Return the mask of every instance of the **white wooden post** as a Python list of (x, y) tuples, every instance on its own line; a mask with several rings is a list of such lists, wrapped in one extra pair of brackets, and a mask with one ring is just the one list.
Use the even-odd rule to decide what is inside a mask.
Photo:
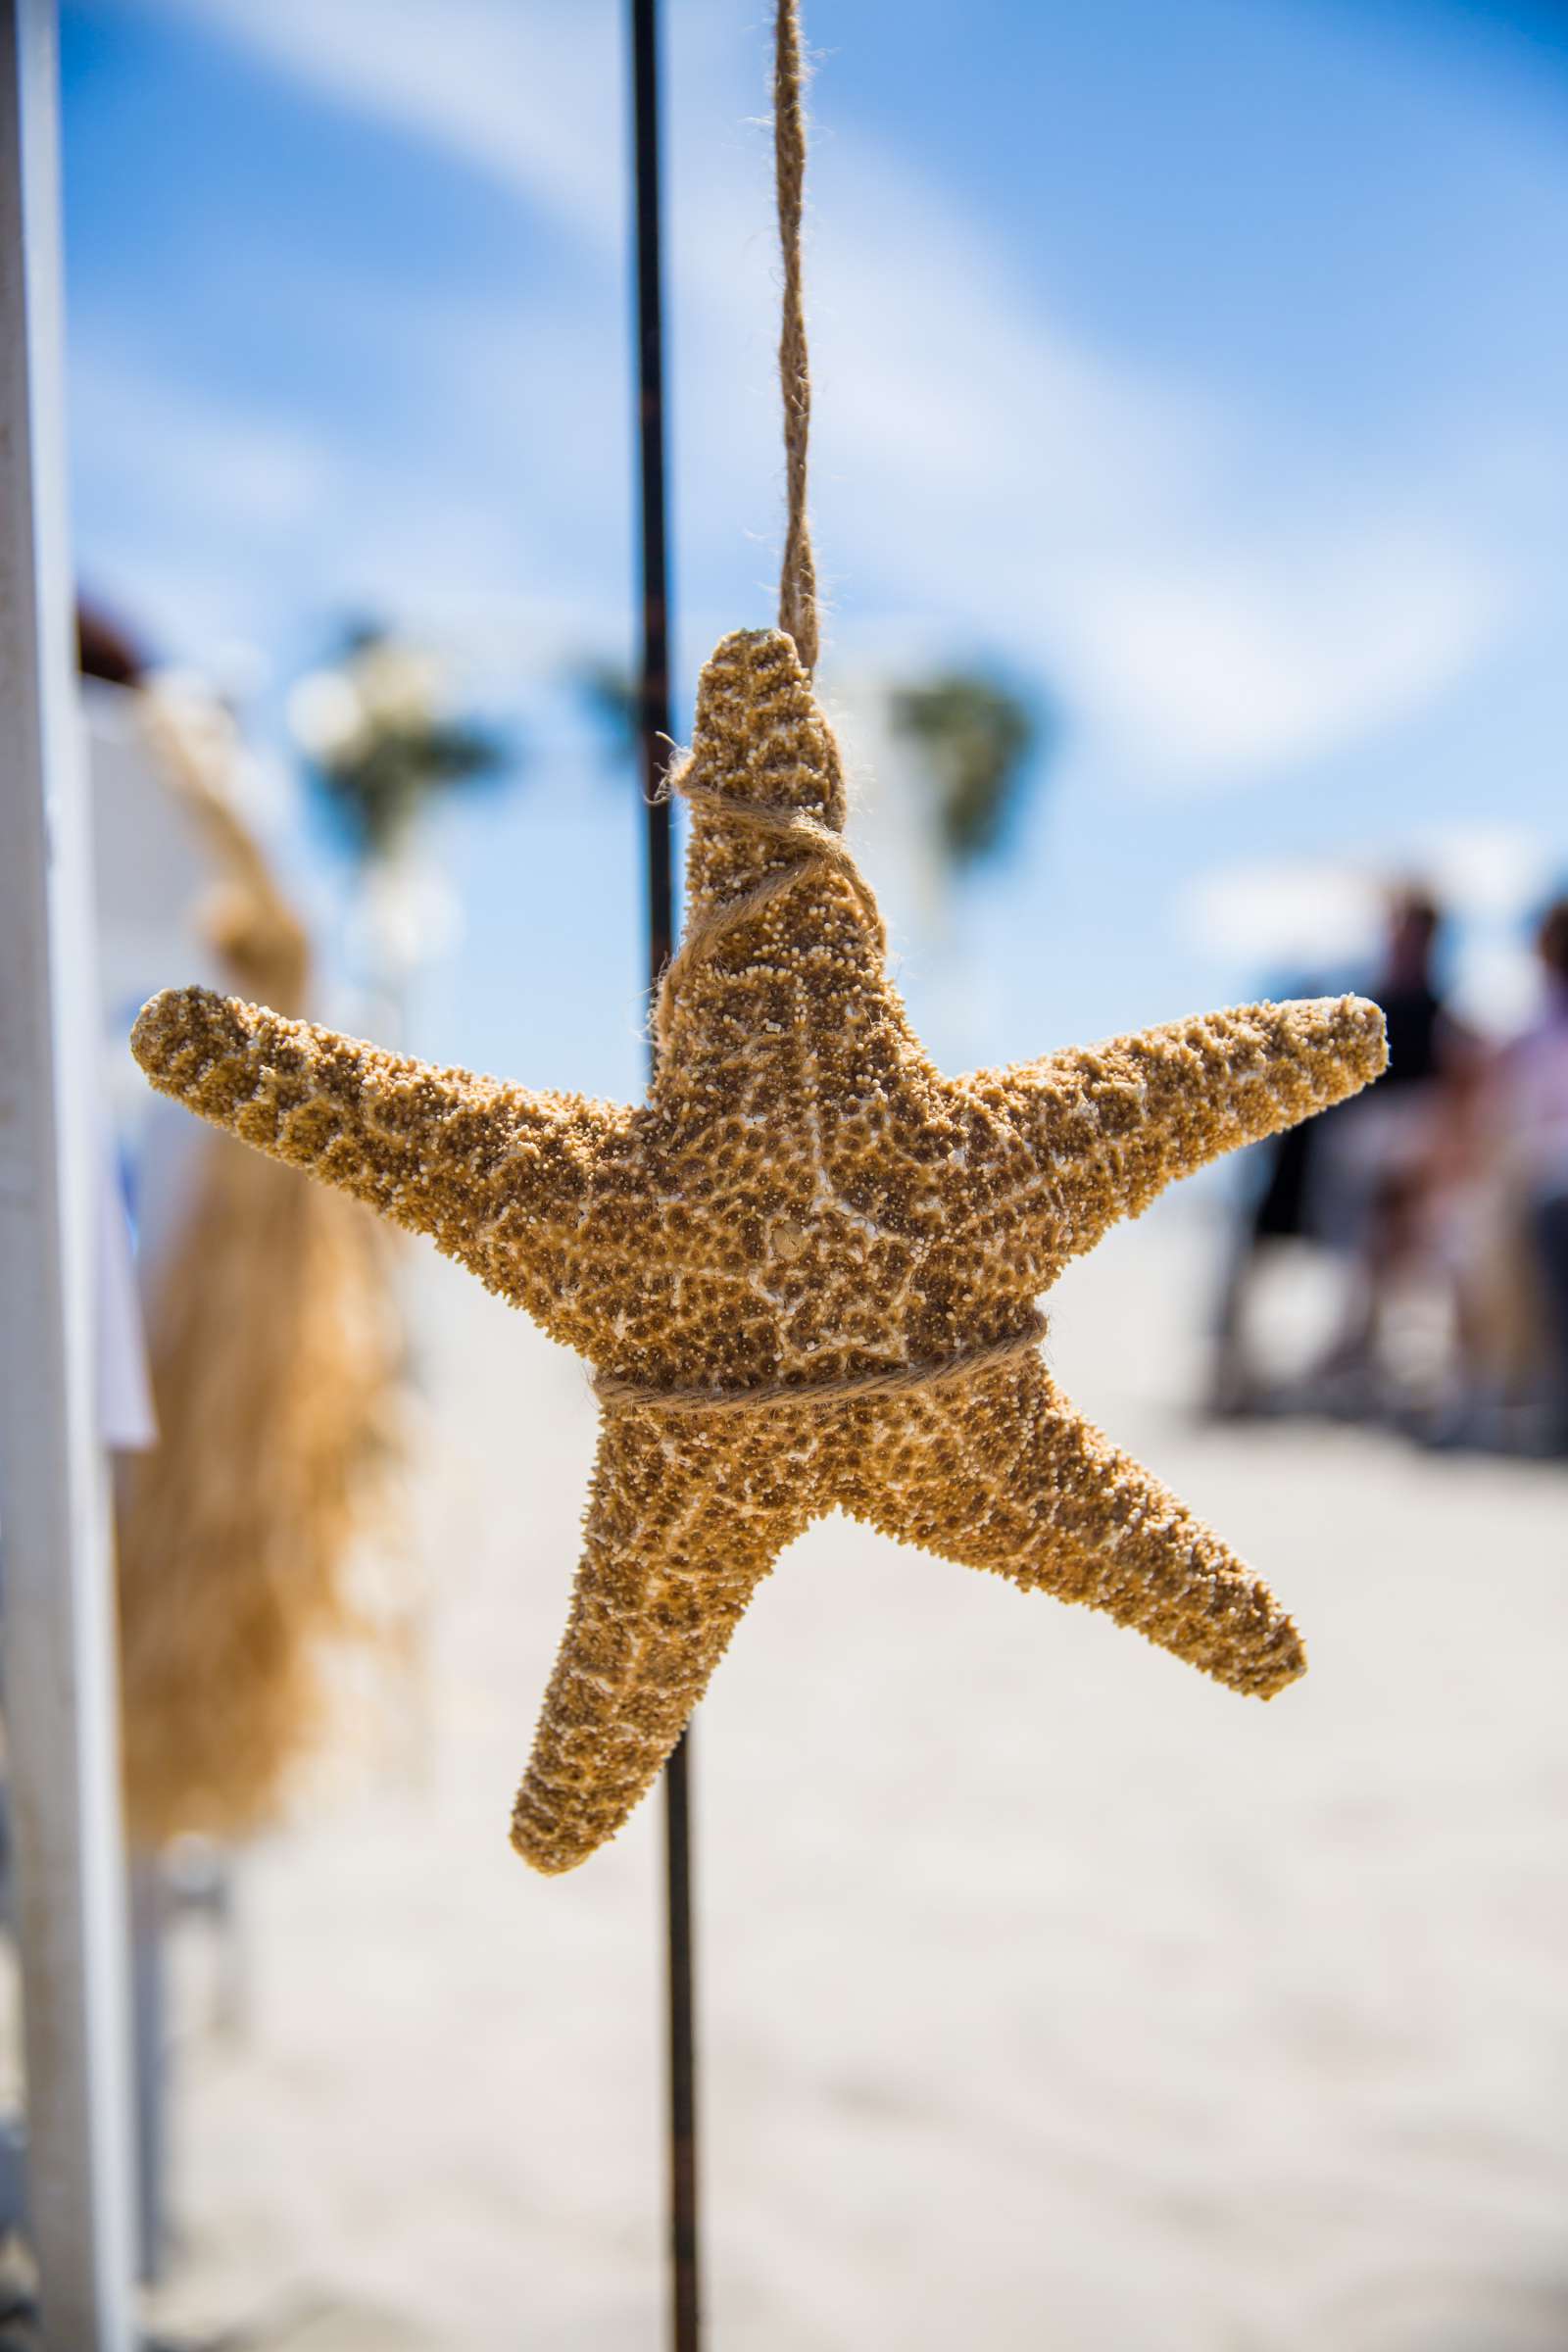
[(39, 2266), (43, 2330), (50, 2352), (125, 2352), (131, 2340), (131, 2173), (126, 2083), (123, 1879), (119, 1820), (107, 1474), (97, 1424), (94, 1376), (97, 1015), (87, 826), (72, 635), (73, 586), (65, 487), (56, 29), (52, 0), (0, 0), (0, 1634), (24, 2012), (29, 2228)]

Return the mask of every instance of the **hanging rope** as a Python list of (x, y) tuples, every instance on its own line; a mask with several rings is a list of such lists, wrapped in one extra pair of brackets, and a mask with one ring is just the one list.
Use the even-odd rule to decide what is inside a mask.
[(806, 152), (806, 124), (799, 0), (777, 0), (775, 33), (774, 115), (776, 191), (783, 271), (783, 309), (779, 355), (786, 461), (788, 514), (780, 582), (779, 626), (793, 638), (801, 663), (808, 674), (815, 671), (819, 650), (819, 619), (815, 567), (807, 510), (808, 442), (811, 391), (803, 301), (802, 227)]
[[(799, 0), (777, 0), (775, 23), (774, 122), (777, 204), (784, 271), (783, 310), (779, 354), (788, 492), (788, 519), (780, 581), (780, 627), (793, 638), (799, 660), (808, 675), (814, 670), (820, 646), (815, 569), (807, 510), (808, 438), (811, 395), (803, 303), (801, 239), (806, 141)], [(677, 989), (728, 933), (813, 867), (829, 867), (850, 882), (880, 938), (884, 936), (874, 900), (841, 835), (803, 811), (739, 803), (690, 780), (690, 774), (677, 769), (666, 775), (662, 799), (676, 793), (731, 821), (798, 845), (800, 854), (793, 864), (770, 875), (695, 927), (663, 969), (656, 1001), (654, 1033), (661, 1052), (666, 1048)]]

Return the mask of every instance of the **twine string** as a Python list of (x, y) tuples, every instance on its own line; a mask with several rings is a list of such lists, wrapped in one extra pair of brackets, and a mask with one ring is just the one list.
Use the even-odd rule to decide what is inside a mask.
[(778, 1382), (756, 1387), (719, 1389), (646, 1386), (618, 1375), (596, 1373), (592, 1386), (605, 1409), (644, 1408), (667, 1414), (770, 1410), (793, 1406), (820, 1409), (848, 1400), (864, 1401), (932, 1389), (994, 1370), (1036, 1348), (1048, 1327), (1042, 1310), (1032, 1309), (1026, 1327), (994, 1343), (946, 1357), (842, 1376), (816, 1383)]
[(676, 955), (665, 968), (657, 1003), (656, 1035), (662, 1053), (668, 1047), (675, 999), (681, 985), (710, 957), (723, 939), (814, 868), (830, 870), (849, 884), (867, 918), (880, 950), (886, 946), (880, 914), (872, 892), (841, 833), (805, 809), (741, 800), (694, 780), (689, 764), (669, 774), (667, 791), (679, 794), (694, 808), (744, 826), (768, 839), (797, 847), (790, 864), (776, 869), (746, 891), (719, 905), (689, 929)]
[(780, 580), (779, 625), (793, 640), (807, 674), (815, 672), (819, 649), (819, 620), (815, 567), (807, 509), (811, 386), (803, 301), (802, 227), (806, 155), (806, 122), (799, 0), (777, 0), (775, 25), (774, 119), (776, 195), (783, 272), (783, 299), (779, 356), (787, 479), (787, 526)]

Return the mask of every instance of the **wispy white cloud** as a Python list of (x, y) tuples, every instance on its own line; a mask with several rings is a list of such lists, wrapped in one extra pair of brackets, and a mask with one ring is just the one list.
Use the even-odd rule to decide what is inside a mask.
[(155, 499), (164, 507), (187, 500), (193, 516), (206, 516), (215, 529), (287, 535), (317, 509), (333, 482), (334, 462), (330, 439), (262, 408), (218, 401), (153, 369), (143, 353), (89, 338), (73, 343), (71, 378), (72, 428), (75, 442), (100, 479), (117, 483), (126, 500)]
[(1369, 513), (1343, 518), (1338, 530), (1282, 535), (1264, 545), (1190, 543), (1172, 565), (1168, 546), (1140, 563), (1103, 565), (1081, 609), (1060, 616), (1108, 726), (1130, 711), (1166, 747), (1165, 764), (1176, 781), (1216, 781), (1327, 753), (1419, 710), (1457, 679), (1503, 625), (1512, 604), (1512, 586), (1503, 569), (1438, 524)]
[(605, 170), (605, 157), (616, 152), (622, 71), (618, 50), (619, 21), (612, 11), (586, 11), (574, 0), (533, 0), (523, 9), (503, 0), (444, 0), (438, 12), (422, 0), (166, 0), (170, 12), (217, 28), (308, 85), (355, 112), (371, 114), (457, 154), (596, 236), (620, 216), (617, 177)]
[(1174, 914), (1185, 945), (1216, 967), (1245, 976), (1292, 969), (1329, 974), (1349, 962), (1369, 957), (1376, 944), (1381, 894), (1370, 871), (1341, 861), (1268, 860), (1228, 865), (1197, 874), (1182, 884)]
[[(1425, 707), (1485, 656), (1523, 592), (1513, 564), (1455, 506), (1452, 479), (1323, 484), (1332, 453), (1293, 445), (1226, 398), (1096, 348), (1021, 291), (995, 240), (965, 222), (962, 202), (838, 123), (813, 159), (812, 312), (818, 392), (817, 476), (826, 554), (852, 546), (867, 600), (922, 606), (1050, 667), (1085, 730), (1157, 788), (1221, 785), (1337, 751)], [(445, 148), (513, 189), (602, 259), (618, 257), (625, 230), (622, 61), (615, 19), (564, 0), (447, 0), (437, 24), (424, 0), (168, 0), (336, 101)], [(777, 512), (770, 361), (773, 299), (765, 139), (746, 128), (761, 84), (757, 24), (695, 3), (674, 11), (671, 266), (687, 547), (734, 560), (744, 527)]]
[[(390, 498), (375, 459), (330, 418), (317, 428), (161, 373), (147, 350), (85, 330), (73, 343), (71, 381), (73, 436), (93, 531), (85, 552), (92, 588), (124, 601), (156, 646), (183, 646), (211, 666), (260, 627), (354, 612), (396, 613), (417, 631), (463, 647), (466, 671), (484, 685), (549, 670), (596, 640), (598, 614), (577, 586), (548, 583), (548, 567), (517, 513), (477, 483), (412, 473)], [(287, 612), (268, 609), (268, 583), (286, 581)]]
[(1446, 901), (1458, 906), (1480, 921), (1516, 925), (1534, 908), (1553, 868), (1551, 844), (1535, 828), (1500, 822), (1479, 822), (1446, 825), (1417, 834), (1413, 855), (1413, 866)]

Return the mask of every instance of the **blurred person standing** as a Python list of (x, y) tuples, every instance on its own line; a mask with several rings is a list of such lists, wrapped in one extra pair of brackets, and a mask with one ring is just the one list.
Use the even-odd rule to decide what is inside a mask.
[(1385, 1113), (1393, 1101), (1411, 1102), (1410, 1088), (1425, 1086), (1441, 1074), (1449, 1016), (1435, 977), (1445, 919), (1436, 900), (1418, 888), (1402, 887), (1390, 899), (1383, 972), (1375, 987), (1386, 1020), (1390, 1043), (1390, 1065), (1379, 1085)]
[(1501, 1054), (1497, 1092), (1500, 1149), (1531, 1262), (1549, 1368), (1549, 1442), (1554, 1451), (1568, 1452), (1568, 895), (1549, 906), (1536, 935), (1544, 987), (1544, 1003), (1536, 1019)]
[(1320, 1120), (1320, 1149), (1314, 1174), (1313, 1227), (1347, 1263), (1348, 1291), (1340, 1335), (1315, 1377), (1319, 1401), (1341, 1410), (1376, 1410), (1388, 1400), (1383, 1328), (1396, 1293), (1427, 1254), (1432, 1188), (1442, 1138), (1478, 1058), (1479, 1044), (1451, 1014), (1438, 977), (1446, 921), (1437, 900), (1425, 890), (1406, 883), (1390, 894), (1382, 966), (1366, 991), (1384, 1009), (1390, 1045), (1390, 1067), (1361, 1100)]
[[(1241, 1217), (1218, 1301), (1207, 1409), (1221, 1417), (1305, 1403), (1354, 1410), (1371, 1408), (1378, 1400), (1380, 1328), (1393, 1287), (1419, 1253), (1423, 1203), (1440, 1125), (1441, 1080), (1465, 1057), (1435, 975), (1443, 928), (1443, 912), (1431, 895), (1407, 884), (1389, 897), (1384, 948), (1377, 975), (1366, 989), (1385, 1011), (1390, 1047), (1390, 1068), (1362, 1098), (1283, 1133), (1259, 1149), (1259, 1180)], [(1250, 1295), (1264, 1260), (1280, 1246), (1303, 1243), (1324, 1246), (1342, 1259), (1348, 1288), (1336, 1341), (1301, 1383), (1271, 1392), (1256, 1371), (1247, 1340)]]
[[(1283, 1130), (1241, 1156), (1255, 1178), (1242, 1199), (1227, 1247), (1215, 1316), (1205, 1409), (1217, 1418), (1241, 1417), (1276, 1408), (1283, 1397), (1260, 1370), (1250, 1342), (1255, 1288), (1266, 1264), (1284, 1250), (1318, 1239), (1311, 1224), (1321, 1131), (1334, 1114), (1329, 1112)], [(1294, 981), (1280, 993), (1308, 998), (1328, 993), (1316, 978)]]

